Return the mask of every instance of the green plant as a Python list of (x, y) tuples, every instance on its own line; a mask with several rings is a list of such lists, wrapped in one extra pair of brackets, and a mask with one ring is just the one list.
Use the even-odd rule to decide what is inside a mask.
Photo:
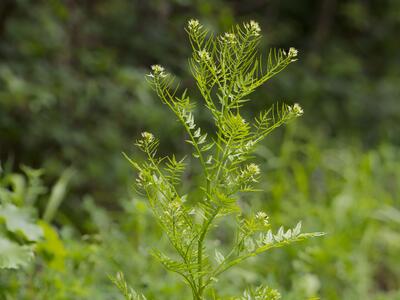
[(124, 276), (122, 272), (118, 272), (116, 276), (114, 277), (110, 277), (111, 281), (117, 286), (120, 291), (124, 296), (126, 300), (146, 300), (146, 298), (142, 295), (138, 294), (130, 287), (129, 286), (125, 280)]
[(40, 177), (42, 172), (39, 170), (34, 170), (27, 167), (23, 167), (26, 176), (19, 174), (3, 174), (0, 168), (0, 269), (18, 269), (26, 266), (30, 263), (34, 256), (35, 250), (35, 246), (43, 236), (42, 228), (37, 223), (37, 213), (31, 206), (45, 190)]
[[(54, 271), (63, 272), (65, 268), (66, 251), (62, 242), (59, 237), (56, 229), (51, 226), (48, 222), (55, 214), (59, 205), (63, 199), (72, 173), (72, 169), (66, 169), (51, 189), (46, 188), (42, 176), (44, 170), (21, 166), (23, 173), (10, 173), (8, 164), (4, 171), (0, 166), (0, 299), (16, 299), (25, 298), (30, 294), (27, 290), (36, 291), (35, 296), (40, 298), (50, 293), (50, 289), (36, 289), (36, 282), (40, 280), (41, 287), (45, 286), (51, 279), (53, 283), (57, 282), (57, 276), (54, 276)], [(38, 207), (43, 200), (47, 200), (43, 219), (39, 217)], [(45, 272), (37, 266), (46, 262)], [(60, 299), (53, 292), (52, 299)], [(63, 289), (58, 285), (59, 295)], [(45, 276), (51, 272), (53, 276)]]
[[(273, 106), (261, 113), (250, 122), (246, 121), (241, 114), (242, 106), (249, 101), (248, 96), (256, 89), (297, 59), (297, 50), (290, 48), (288, 52), (281, 50), (270, 51), (265, 64), (258, 52), (258, 47), (261, 36), (259, 25), (253, 21), (234, 28), (229, 32), (217, 37), (212, 36), (197, 20), (190, 20), (186, 29), (193, 49), (193, 55), (190, 60), (190, 67), (206, 106), (213, 118), (216, 131), (214, 135), (207, 133), (196, 124), (194, 116), (194, 104), (190, 99), (186, 90), (179, 96), (173, 77), (158, 65), (152, 66), (152, 73), (147, 76), (149, 82), (161, 100), (175, 115), (186, 132), (188, 142), (193, 148), (193, 156), (199, 163), (200, 169), (199, 174), (202, 178), (198, 193), (193, 197), (180, 191), (181, 176), (186, 166), (185, 158), (179, 160), (174, 156), (157, 157), (158, 140), (150, 133), (144, 132), (136, 144), (146, 155), (147, 161), (143, 163), (127, 158), (139, 173), (137, 183), (148, 199), (154, 215), (168, 238), (175, 251), (175, 256), (170, 256), (157, 250), (153, 250), (153, 255), (169, 270), (181, 275), (192, 291), (193, 299), (205, 299), (206, 295), (216, 298), (218, 292), (212, 287), (222, 273), (246, 259), (272, 249), (311, 237), (318, 236), (323, 233), (301, 233), (301, 223), (286, 231), (282, 227), (274, 234), (266, 212), (247, 213), (240, 204), (240, 195), (258, 190), (254, 187), (260, 176), (259, 166), (252, 162), (252, 155), (257, 145), (276, 128), (303, 114), (302, 108), (297, 104), (290, 106), (283, 104)], [(228, 218), (235, 221), (235, 231), (230, 249), (224, 254), (213, 246), (208, 248), (210, 232)], [(279, 294), (274, 290), (261, 287), (253, 291), (246, 291), (242, 299), (279, 299)], [(128, 288), (123, 284), (119, 284), (127, 299), (131, 299)]]

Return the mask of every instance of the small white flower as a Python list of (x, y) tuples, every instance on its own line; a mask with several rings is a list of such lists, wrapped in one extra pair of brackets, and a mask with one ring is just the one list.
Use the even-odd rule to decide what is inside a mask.
[(151, 73), (148, 75), (147, 76), (155, 78), (156, 77), (164, 77), (168, 75), (165, 72), (165, 68), (160, 65), (156, 64), (151, 66), (152, 73)]
[(302, 107), (297, 103), (296, 102), (293, 106), (289, 106), (289, 112), (295, 116), (298, 117), (302, 115), (303, 115), (304, 111)]
[(260, 27), (258, 23), (252, 20), (250, 21), (250, 25), (253, 31), (257, 33), (259, 33), (261, 31)]
[(142, 132), (141, 135), (145, 143), (149, 144), (150, 143), (154, 141), (154, 135), (152, 133), (146, 132)]
[(253, 163), (252, 163), (248, 165), (243, 169), (242, 168), (240, 175), (240, 179), (247, 183), (252, 182), (258, 182), (258, 178), (257, 177), (260, 173), (260, 171), (259, 166)]
[(233, 44), (236, 43), (236, 37), (234, 33), (230, 33), (226, 32), (221, 38), (222, 41), (229, 44)]
[(200, 50), (199, 52), (198, 50), (198, 55), (202, 61), (208, 61), (212, 58), (211, 57), (208, 51), (204, 50)]
[(253, 163), (250, 164), (246, 167), (248, 172), (252, 175), (254, 175), (252, 176), (258, 175), (260, 174), (260, 170), (259, 166)]
[(257, 220), (262, 221), (265, 226), (268, 226), (269, 224), (269, 218), (267, 214), (265, 212), (261, 211), (257, 213), (255, 217)]
[(261, 211), (259, 212), (257, 212), (256, 217), (256, 219), (261, 220), (262, 220), (267, 217), (267, 214), (265, 212)]
[(152, 65), (151, 68), (155, 75), (162, 74), (163, 74), (165, 70), (164, 67), (161, 66), (161, 65), (155, 64), (157, 65)]
[(253, 20), (249, 21), (251, 22), (245, 24), (244, 26), (251, 34), (255, 36), (259, 36), (261, 31), (261, 29), (258, 23)]
[(297, 60), (296, 58), (298, 55), (298, 50), (292, 47), (291, 47), (288, 52), (288, 57), (292, 58), (292, 61), (296, 61)]
[(202, 27), (197, 19), (190, 19), (188, 23), (188, 27), (189, 31), (195, 31), (201, 28)]

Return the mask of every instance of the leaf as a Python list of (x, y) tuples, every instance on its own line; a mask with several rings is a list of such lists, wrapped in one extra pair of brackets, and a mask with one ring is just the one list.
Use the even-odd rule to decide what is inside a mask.
[(48, 259), (50, 267), (58, 271), (64, 271), (65, 267), (65, 259), (67, 255), (67, 251), (65, 248), (63, 243), (58, 234), (56, 230), (46, 222), (40, 221), (40, 225), (43, 230), (44, 234), (44, 240), (38, 243), (38, 251), (42, 251), (49, 255), (45, 256)]
[(25, 266), (29, 264), (32, 259), (34, 255), (32, 247), (26, 245), (22, 246), (7, 239), (0, 237), (0, 269), (17, 269)]
[(242, 297), (235, 299), (246, 300), (257, 300), (261, 299), (270, 300), (277, 300), (281, 299), (281, 295), (280, 294), (277, 290), (264, 286), (260, 286), (255, 289), (251, 289), (253, 288), (248, 289), (244, 292)]
[(295, 236), (299, 235), (301, 231), (302, 223), (303, 222), (299, 221), (293, 230), (293, 236)]
[(215, 250), (215, 258), (218, 264), (221, 264), (224, 260), (225, 259), (223, 255), (216, 249)]
[(110, 279), (116, 286), (124, 296), (126, 300), (146, 300), (145, 296), (141, 294), (139, 294), (130, 287), (126, 281), (122, 272), (118, 272), (115, 277), (109, 276)]
[(290, 239), (292, 236), (292, 230), (290, 229), (285, 233), (284, 234), (284, 238), (286, 239)]
[(246, 238), (244, 242), (245, 244), (245, 249), (249, 252), (250, 252), (254, 251), (255, 247), (255, 244), (252, 238)]
[(210, 150), (214, 145), (214, 142), (207, 144), (203, 146), (202, 145), (201, 151), (205, 152), (206, 151)]
[(43, 217), (44, 221), (50, 222), (54, 217), (61, 203), (64, 199), (66, 194), (69, 183), (75, 172), (71, 169), (66, 169), (62, 174), (57, 183), (53, 186)]
[(275, 240), (278, 242), (282, 241), (284, 238), (284, 230), (283, 226), (281, 226), (278, 231), (276, 235), (275, 236)]
[(199, 128), (194, 132), (193, 136), (196, 138), (200, 137), (201, 133), (201, 129)]
[(8, 230), (14, 233), (20, 233), (29, 241), (38, 241), (43, 235), (42, 229), (32, 221), (30, 211), (24, 208), (19, 208), (11, 204), (7, 204), (0, 206), (0, 220), (3, 219)]
[(207, 137), (207, 133), (203, 135), (199, 138), (198, 143), (199, 145), (204, 143), (205, 142)]

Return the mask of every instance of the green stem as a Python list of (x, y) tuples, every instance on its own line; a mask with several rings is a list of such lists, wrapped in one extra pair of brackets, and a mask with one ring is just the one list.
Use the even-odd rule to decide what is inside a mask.
[(198, 288), (198, 292), (200, 297), (202, 297), (203, 292), (206, 286), (207, 285), (203, 285), (203, 281), (202, 268), (202, 256), (203, 250), (202, 252), (203, 244), (204, 240), (208, 231), (208, 229), (214, 219), (217, 215), (219, 211), (219, 208), (217, 208), (210, 218), (203, 224), (202, 232), (198, 242), (198, 262), (199, 266), (198, 271), (199, 271)]

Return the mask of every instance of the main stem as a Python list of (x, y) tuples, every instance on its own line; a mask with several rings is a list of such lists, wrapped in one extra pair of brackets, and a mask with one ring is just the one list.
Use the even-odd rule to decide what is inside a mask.
[[(198, 270), (199, 274), (198, 285), (198, 290), (194, 298), (195, 300), (198, 299), (202, 299), (202, 295), (204, 290), (203, 284), (202, 265), (202, 254), (203, 244), (208, 228), (214, 217), (214, 215), (212, 218), (203, 224), (202, 229), (203, 230), (199, 238), (198, 243), (198, 247), (197, 251), (198, 255)], [(208, 199), (210, 195), (211, 188), (211, 184), (210, 179), (208, 176), (207, 168), (204, 164), (203, 167), (206, 177), (206, 198)]]
[(198, 268), (199, 272), (198, 287), (198, 295), (197, 293), (198, 298), (196, 299), (201, 299), (202, 297), (203, 289), (202, 284), (203, 286), (202, 277), (203, 277), (201, 273), (202, 273), (202, 251), (205, 234), (203, 234), (205, 231), (202, 234), (199, 239), (198, 244), (198, 263), (199, 267)]
[[(199, 238), (198, 243), (198, 266), (199, 264), (198, 270), (199, 274), (198, 285), (198, 290), (193, 300), (202, 300), (203, 296), (204, 288), (206, 287), (207, 283), (204, 286), (203, 283), (202, 266), (203, 260), (202, 254), (204, 240), (208, 231), (210, 225), (218, 213), (219, 211), (219, 207), (208, 220), (204, 222), (202, 228), (202, 232)], [(207, 182), (206, 195), (207, 200), (209, 201), (211, 190), (211, 181), (207, 174), (207, 170), (208, 169), (204, 168), (205, 173)], [(226, 149), (229, 147), (230, 139), (228, 143), (223, 152), (223, 156), (222, 159), (224, 159)], [(218, 181), (219, 169), (216, 177)], [(219, 133), (221, 130), (219, 127)], [(220, 136), (220, 134), (217, 135)], [(219, 153), (219, 147), (218, 150)]]

